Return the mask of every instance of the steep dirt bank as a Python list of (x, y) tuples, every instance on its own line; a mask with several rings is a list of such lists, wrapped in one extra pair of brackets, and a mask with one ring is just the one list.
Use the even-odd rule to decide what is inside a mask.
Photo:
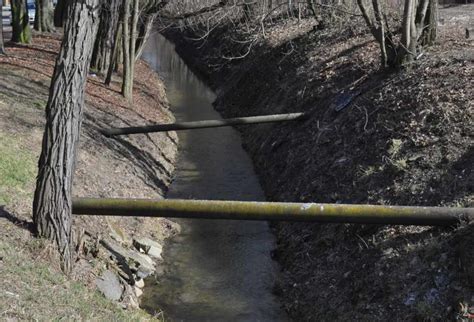
[[(2, 233), (0, 237), (0, 319), (44, 319), (131, 320), (151, 318), (138, 311), (134, 312), (125, 311), (116, 304), (107, 301), (94, 291), (96, 280), (107, 269), (120, 275), (123, 264), (116, 265), (117, 258), (111, 255), (100, 243), (117, 244), (132, 248), (130, 240), (146, 237), (161, 243), (166, 238), (176, 232), (178, 228), (174, 223), (164, 219), (76, 217), (73, 225), (78, 242), (79, 252), (74, 272), (69, 280), (63, 277), (49, 251), (42, 249), (42, 242), (34, 239), (28, 229), (31, 218), (31, 207), (35, 181), (37, 159), (40, 151), (44, 122), (44, 109), (48, 96), (49, 83), (60, 42), (59, 36), (36, 35), (33, 44), (28, 46), (7, 45), (7, 57), (0, 56), (0, 229)], [(162, 81), (145, 63), (141, 62), (137, 66), (133, 105), (129, 105), (120, 95), (120, 80), (116, 78), (110, 88), (105, 87), (96, 75), (89, 75), (87, 87), (85, 116), (80, 142), (79, 153), (74, 184), (74, 196), (108, 197), (162, 198), (172, 178), (177, 152), (177, 137), (175, 133), (142, 135), (109, 139), (102, 136), (97, 130), (104, 127), (155, 122), (171, 122), (175, 119), (169, 110)], [(123, 305), (133, 307), (137, 305), (134, 289), (122, 283), (121, 288), (125, 290), (120, 299)]]
[[(378, 71), (378, 49), (363, 26), (357, 21), (340, 30), (315, 30), (313, 20), (287, 22), (266, 27), (266, 39), (260, 37), (244, 60), (228, 60), (221, 57), (237, 57), (246, 53), (248, 45), (227, 26), (215, 30), (202, 42), (190, 41), (197, 36), (188, 30), (167, 30), (166, 35), (176, 43), (179, 52), (218, 92), (216, 106), (225, 116), (239, 116), (304, 111), (311, 115), (308, 120), (297, 123), (241, 127), (247, 149), (252, 157), (269, 200), (422, 205), (474, 206), (473, 101), (474, 52), (472, 40), (464, 39), (465, 15), (473, 7), (455, 8), (461, 14), (443, 11), (439, 45), (432, 48), (408, 71), (393, 73)], [(414, 227), (358, 225), (313, 225), (280, 223), (275, 228), (279, 243), (275, 258), (282, 264), (285, 278), (276, 287), (287, 310), (295, 320), (443, 320), (468, 317), (467, 308), (474, 305), (473, 255), (474, 227), (466, 224), (447, 229)]]

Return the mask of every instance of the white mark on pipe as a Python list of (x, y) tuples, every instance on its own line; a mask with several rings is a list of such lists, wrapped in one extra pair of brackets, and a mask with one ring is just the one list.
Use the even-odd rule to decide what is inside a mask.
[(301, 210), (309, 210), (307, 209), (311, 208), (312, 204), (310, 203), (306, 203), (301, 206)]
[(322, 204), (320, 207), (320, 211), (323, 212), (324, 211), (324, 207)]

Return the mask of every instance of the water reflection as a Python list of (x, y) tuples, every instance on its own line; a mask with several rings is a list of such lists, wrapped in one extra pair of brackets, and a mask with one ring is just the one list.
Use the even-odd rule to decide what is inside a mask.
[[(151, 312), (162, 307), (167, 318), (176, 321), (283, 321), (285, 317), (271, 291), (277, 269), (270, 257), (270, 252), (274, 247), (274, 240), (266, 223), (258, 222), (216, 221), (208, 220), (179, 220), (184, 230), (165, 247), (165, 260), (163, 274), (158, 277), (154, 286), (147, 288), (141, 305)], [(218, 128), (179, 132), (180, 144), (180, 155), (176, 177), (168, 194), (167, 198), (239, 200), (265, 200), (250, 160), (241, 147), (240, 136), (231, 128)], [(220, 118), (213, 108), (214, 93), (191, 72), (175, 52), (173, 45), (157, 33), (150, 40), (143, 56), (165, 80), (168, 97), (174, 113), (179, 121), (210, 119)]]

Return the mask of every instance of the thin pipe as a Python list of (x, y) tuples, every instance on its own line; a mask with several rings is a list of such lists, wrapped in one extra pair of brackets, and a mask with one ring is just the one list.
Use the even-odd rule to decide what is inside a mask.
[(166, 124), (161, 124), (145, 126), (129, 127), (104, 129), (100, 132), (108, 137), (119, 135), (138, 134), (157, 132), (161, 132), (185, 130), (221, 127), (238, 125), (242, 125), (266, 123), (290, 121), (301, 119), (304, 117), (304, 113), (291, 113), (287, 114), (282, 114), (268, 115), (245, 117), (233, 118), (218, 120), (207, 120)]

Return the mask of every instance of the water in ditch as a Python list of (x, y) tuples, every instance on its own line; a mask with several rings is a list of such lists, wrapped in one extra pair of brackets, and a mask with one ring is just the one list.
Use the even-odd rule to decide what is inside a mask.
[[(166, 320), (177, 321), (285, 321), (286, 317), (272, 291), (278, 268), (271, 258), (270, 253), (275, 246), (275, 241), (266, 222), (193, 220), (179, 220), (183, 232), (169, 241), (164, 250), (163, 271), (146, 289), (141, 303), (142, 307), (152, 313), (163, 309)], [(242, 148), (240, 136), (233, 128), (219, 128), (178, 132), (180, 143), (176, 177), (166, 198), (185, 199), (246, 200), (265, 200), (249, 157)], [(159, 34), (154, 34), (149, 41), (143, 57), (164, 79), (170, 104), (177, 121), (216, 119), (221, 117), (213, 108), (214, 93), (194, 75), (177, 54), (172, 43)]]

